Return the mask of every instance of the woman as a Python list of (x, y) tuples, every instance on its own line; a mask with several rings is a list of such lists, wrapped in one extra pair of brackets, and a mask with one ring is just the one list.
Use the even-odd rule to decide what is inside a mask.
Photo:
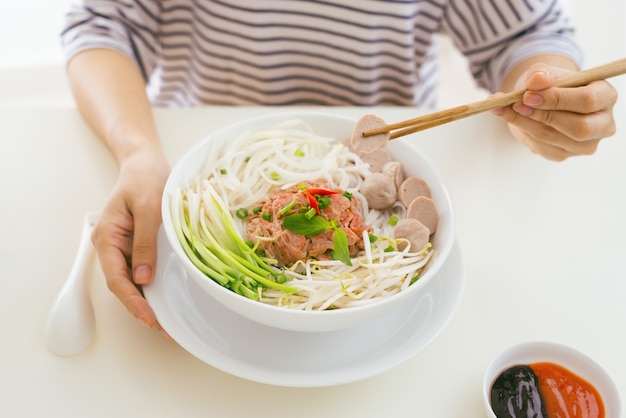
[(574, 31), (557, 0), (513, 0), (503, 3), (474, 0), (355, 1), (347, 0), (304, 1), (186, 0), (83, 0), (69, 10), (62, 39), (68, 58), (68, 74), (78, 107), (97, 135), (109, 146), (120, 166), (119, 178), (100, 219), (93, 238), (109, 288), (146, 327), (159, 327), (154, 313), (138, 289), (152, 280), (156, 264), (156, 246), (162, 190), (170, 169), (161, 148), (151, 112), (151, 106), (242, 105), (365, 105), (434, 106), (437, 92), (436, 35), (444, 32), (468, 59), (476, 82), (494, 93), (528, 88), (521, 103), (492, 112), (507, 122), (513, 135), (532, 151), (554, 161), (594, 153), (601, 138), (613, 135), (615, 127), (612, 112), (618, 93), (605, 80), (570, 89), (551, 87), (557, 77), (578, 70), (582, 56), (573, 36)]

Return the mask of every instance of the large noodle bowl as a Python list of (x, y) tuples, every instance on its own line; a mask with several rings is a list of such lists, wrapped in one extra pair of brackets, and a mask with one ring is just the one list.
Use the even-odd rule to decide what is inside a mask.
[[(173, 192), (171, 201), (172, 217), (178, 238), (190, 259), (202, 272), (220, 284), (244, 296), (267, 304), (301, 310), (325, 310), (362, 306), (402, 292), (418, 279), (434, 253), (431, 244), (413, 253), (408, 246), (402, 247), (394, 237), (391, 219), (404, 217), (407, 209), (399, 204), (383, 210), (372, 209), (360, 191), (364, 180), (373, 173), (369, 165), (337, 138), (319, 135), (307, 124), (299, 120), (292, 120), (266, 129), (249, 131), (233, 139), (220, 149), (212, 149), (202, 172)], [(353, 199), (367, 227), (361, 231), (359, 251), (350, 251), (349, 263), (329, 256), (307, 258), (282, 264), (264, 252), (263, 240), (272, 241), (272, 237), (249, 239), (248, 229), (255, 210), (264, 199), (280, 191), (295, 190), (312, 182), (323, 182), (329, 190), (345, 191)], [(278, 230), (277, 235), (286, 233)]]

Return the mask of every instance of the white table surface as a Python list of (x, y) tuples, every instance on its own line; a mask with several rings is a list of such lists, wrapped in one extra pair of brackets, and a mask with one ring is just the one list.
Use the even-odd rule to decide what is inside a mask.
[[(40, 108), (0, 109), (0, 330), (0, 416), (5, 417), (412, 417), (484, 417), (481, 401), (482, 372), (496, 352), (518, 342), (541, 339), (563, 343), (587, 353), (611, 372), (622, 395), (626, 396), (626, 129), (602, 143), (596, 155), (555, 164), (532, 154), (511, 138), (499, 120), (487, 114), (449, 124), (411, 137), (440, 168), (456, 205), (458, 238), (464, 255), (465, 287), (462, 302), (448, 326), (430, 346), (402, 365), (380, 375), (351, 384), (321, 388), (286, 388), (255, 383), (228, 375), (200, 361), (156, 331), (141, 327), (107, 289), (97, 261), (91, 266), (91, 291), (97, 318), (97, 333), (93, 344), (82, 355), (59, 359), (46, 349), (42, 331), (48, 310), (69, 271), (77, 248), (84, 212), (100, 209), (115, 181), (117, 168), (110, 154), (88, 129), (74, 108)], [(189, 110), (157, 110), (156, 118), (167, 154), (173, 163), (192, 145), (214, 129), (246, 117), (284, 109), (252, 108), (208, 108)], [(417, 115), (415, 109), (348, 109), (329, 109), (356, 117), (373, 111), (392, 123)]]

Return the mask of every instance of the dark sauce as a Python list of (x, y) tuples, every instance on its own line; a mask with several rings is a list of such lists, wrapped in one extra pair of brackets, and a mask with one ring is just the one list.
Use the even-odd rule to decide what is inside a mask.
[(546, 362), (540, 362), (527, 365), (517, 365), (506, 370), (497, 377), (492, 386), (490, 396), (490, 401), (492, 409), (497, 418), (557, 418), (561, 417), (580, 418), (605, 418), (605, 408), (599, 392), (588, 381), (557, 364)]
[(547, 418), (539, 389), (539, 385), (537, 377), (533, 370), (527, 365), (518, 365), (508, 369), (498, 376), (492, 386), (490, 396), (491, 407), (497, 418)]

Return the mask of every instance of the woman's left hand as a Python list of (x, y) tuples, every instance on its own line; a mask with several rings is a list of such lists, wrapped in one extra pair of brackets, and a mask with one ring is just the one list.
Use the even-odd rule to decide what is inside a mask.
[(510, 131), (523, 144), (533, 152), (555, 161), (561, 161), (575, 155), (590, 155), (595, 152), (601, 139), (611, 136), (615, 133), (615, 121), (613, 115), (613, 108), (617, 100), (617, 90), (606, 81), (596, 81), (582, 87), (568, 88), (554, 87), (554, 80), (573, 71), (537, 63), (531, 66), (517, 81), (515, 89), (528, 89), (523, 96), (523, 101), (508, 107), (494, 110), (493, 113), (508, 122)]

